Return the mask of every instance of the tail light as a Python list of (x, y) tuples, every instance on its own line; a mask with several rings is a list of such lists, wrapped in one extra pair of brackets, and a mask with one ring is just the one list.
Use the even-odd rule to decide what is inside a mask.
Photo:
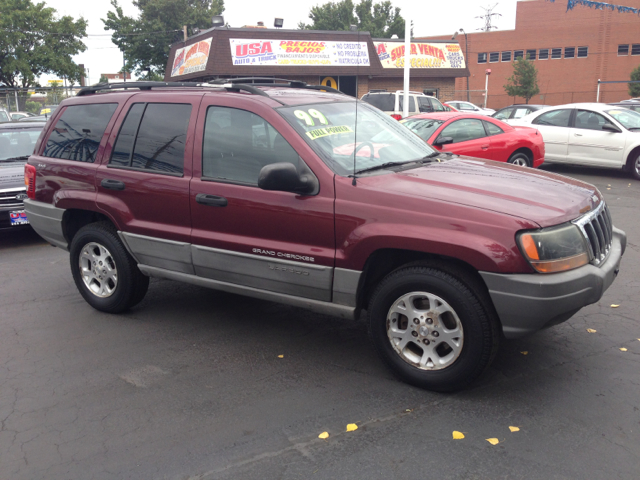
[(392, 114), (391, 117), (392, 118), (399, 121), (400, 120), (402, 119), (402, 116), (398, 114)]
[(24, 176), (26, 191), (27, 195), (29, 199), (35, 199), (35, 194), (36, 172), (36, 167), (29, 164), (25, 164), (25, 172)]

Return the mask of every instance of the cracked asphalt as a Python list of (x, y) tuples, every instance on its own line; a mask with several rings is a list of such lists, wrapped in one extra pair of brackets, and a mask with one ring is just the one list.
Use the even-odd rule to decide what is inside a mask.
[[(85, 303), (72, 282), (67, 253), (47, 245), (31, 231), (0, 233), (0, 479), (363, 479), (500, 479), (638, 479), (640, 470), (640, 183), (616, 171), (549, 166), (545, 169), (580, 178), (598, 186), (609, 204), (616, 226), (627, 231), (629, 242), (619, 276), (599, 303), (586, 307), (567, 322), (519, 341), (504, 342), (491, 369), (470, 389), (454, 394), (431, 393), (400, 383), (381, 364), (369, 343), (363, 321), (349, 322), (290, 307), (163, 280), (153, 280), (146, 298), (136, 309), (119, 316), (97, 313)], [(452, 440), (453, 430), (463, 432), (465, 439)], [(347, 423), (357, 423), (357, 431), (345, 432)], [(496, 438), (501, 442), (493, 447), (485, 439)], [(317, 436), (325, 430), (330, 436), (324, 441)], [(512, 434), (508, 426), (521, 428)]]

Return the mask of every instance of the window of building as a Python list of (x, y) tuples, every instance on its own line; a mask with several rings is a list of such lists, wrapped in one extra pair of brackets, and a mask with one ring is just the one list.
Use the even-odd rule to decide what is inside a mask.
[(577, 57), (580, 58), (586, 58), (588, 55), (588, 47), (586, 46), (582, 46), (584, 47), (578, 47), (577, 52)]
[(487, 53), (478, 53), (478, 64), (487, 63)]
[(490, 63), (492, 63), (499, 62), (500, 58), (500, 53), (498, 52), (491, 52), (489, 55), (489, 59)]
[(538, 59), (541, 60), (547, 60), (549, 57), (549, 49), (540, 49), (538, 55)]
[(522, 50), (517, 50), (515, 51), (514, 52), (514, 60), (516, 60), (524, 56), (524, 51)]
[(555, 48), (551, 49), (551, 58), (554, 59), (558, 59), (562, 58), (562, 49), (560, 48)]
[(53, 129), (47, 141), (43, 155), (47, 157), (93, 163), (104, 132), (118, 104), (94, 104), (71, 106), (67, 107)]
[(529, 60), (536, 60), (536, 50), (534, 49), (532, 50), (527, 50), (526, 53), (526, 58)]
[(631, 47), (631, 55), (640, 55), (640, 44), (633, 44)]
[(575, 47), (565, 47), (564, 52), (564, 58), (574, 58), (575, 56)]
[(203, 177), (218, 180), (249, 185), (257, 185), (260, 172), (264, 166), (279, 162), (287, 162), (298, 166), (299, 158), (296, 152), (284, 138), (263, 118), (248, 111), (226, 107), (208, 107), (207, 112), (203, 143), (202, 166)]
[(628, 55), (629, 51), (629, 45), (627, 44), (625, 45), (618, 45), (618, 56), (624, 56)]
[(133, 168), (157, 172), (155, 173), (183, 174), (185, 142), (192, 106), (185, 104), (134, 104), (130, 109), (118, 135), (109, 165), (117, 167)]
[(511, 60), (511, 51), (503, 51), (501, 55), (502, 56), (501, 60), (504, 62), (510, 62)]

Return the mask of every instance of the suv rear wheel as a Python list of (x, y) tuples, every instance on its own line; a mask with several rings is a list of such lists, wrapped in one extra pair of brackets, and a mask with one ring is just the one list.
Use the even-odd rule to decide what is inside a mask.
[(143, 275), (138, 268), (134, 260), (126, 250), (113, 226), (108, 222), (98, 222), (84, 226), (79, 230), (72, 240), (70, 251), (70, 265), (74, 280), (78, 289), (86, 301), (97, 310), (109, 313), (119, 313), (128, 309), (141, 301), (144, 297), (148, 288), (149, 278)]
[(370, 336), (377, 351), (384, 361), (398, 377), (407, 382), (426, 389), (440, 391), (453, 391), (467, 386), (487, 368), (496, 353), (499, 343), (498, 322), (487, 310), (476, 293), (466, 286), (470, 282), (464, 282), (445, 271), (427, 266), (408, 266), (395, 271), (382, 280), (371, 297), (368, 310)]

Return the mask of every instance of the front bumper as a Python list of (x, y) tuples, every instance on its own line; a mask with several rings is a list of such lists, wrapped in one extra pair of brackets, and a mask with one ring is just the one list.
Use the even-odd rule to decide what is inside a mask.
[(601, 266), (586, 265), (571, 271), (553, 274), (500, 274), (485, 272), (480, 272), (486, 284), (502, 325), (505, 338), (517, 338), (566, 321), (583, 307), (598, 301), (613, 282), (619, 271), (620, 261), (626, 247), (626, 233), (614, 227), (612, 245), (609, 256)]

